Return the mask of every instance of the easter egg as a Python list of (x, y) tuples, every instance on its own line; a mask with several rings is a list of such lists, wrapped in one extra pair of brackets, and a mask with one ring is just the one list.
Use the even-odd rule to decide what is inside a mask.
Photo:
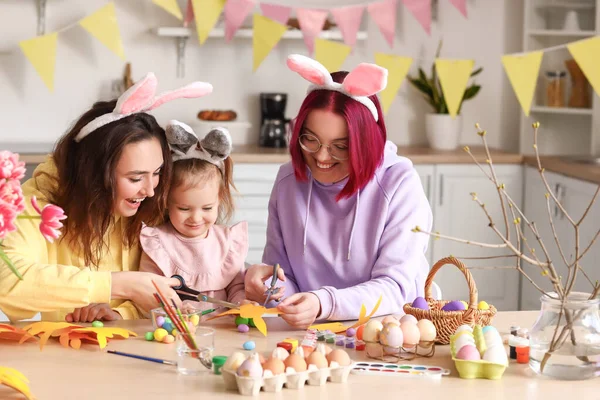
[(235, 322), (236, 326), (243, 324), (248, 325), (249, 321), (249, 319), (248, 318), (244, 318), (240, 316), (238, 316), (235, 318)]
[(238, 368), (236, 372), (238, 376), (258, 378), (262, 376), (263, 370), (259, 360), (255, 357), (251, 357), (243, 362)]
[(165, 317), (165, 318), (164, 322), (167, 323), (172, 324), (172, 320), (168, 317)]
[(471, 345), (465, 345), (456, 353), (456, 357), (457, 359), (466, 360), (480, 360), (481, 358), (479, 353), (475, 346)]
[(192, 326), (196, 326), (198, 325), (200, 320), (200, 316), (196, 314), (194, 314), (190, 316), (190, 322), (194, 325)]
[(366, 325), (363, 332), (363, 340), (366, 342), (378, 342), (379, 338), (379, 334), (383, 328), (382, 322), (375, 320), (370, 320)]
[(167, 322), (166, 322), (162, 325), (162, 329), (166, 330), (169, 334), (170, 333), (173, 331), (174, 327), (171, 323)]
[(497, 329), (493, 326), (489, 325), (482, 327), (482, 331), (484, 334), (487, 333), (489, 331), (496, 331), (497, 333)]
[(93, 321), (92, 323), (92, 327), (97, 327), (95, 328), (101, 327), (105, 326), (104, 325), (102, 321)]
[(237, 326), (238, 331), (242, 333), (246, 333), (249, 332), (250, 329), (248, 325), (244, 324), (241, 324)]
[(327, 360), (325, 356), (321, 351), (315, 350), (310, 354), (306, 360), (307, 364), (310, 365), (315, 365), (318, 369), (327, 368), (328, 364)]
[(422, 341), (429, 342), (435, 340), (437, 334), (436, 329), (434, 325), (430, 320), (426, 319), (418, 320), (417, 326), (419, 330), (420, 334), (420, 340)]
[(400, 324), (400, 322), (394, 316), (388, 315), (381, 321), (384, 326), (387, 324), (391, 323), (396, 325), (397, 326), (401, 325)]
[(417, 318), (412, 315), (408, 314), (406, 314), (400, 319), (400, 323), (402, 324), (409, 323), (417, 324), (418, 321)]
[(466, 309), (464, 305), (464, 304), (459, 301), (451, 301), (442, 307), (441, 311), (461, 311)]
[(246, 350), (253, 350), (255, 347), (255, 342), (253, 341), (248, 341), (243, 344), (243, 348)]
[(410, 323), (403, 323), (400, 327), (402, 331), (403, 335), (403, 342), (405, 348), (409, 348), (419, 343), (420, 339), (420, 333), (419, 329), (416, 324)]
[(285, 349), (281, 347), (276, 347), (273, 351), (271, 357), (273, 358), (277, 358), (281, 360), (284, 360), (288, 358), (290, 353)]
[(387, 346), (398, 348), (402, 346), (403, 342), (403, 332), (400, 326), (396, 325), (392, 323), (387, 323), (383, 328), (381, 332), (379, 337), (379, 341), (382, 345)]
[(278, 375), (283, 373), (285, 369), (285, 365), (283, 361), (281, 359), (277, 358), (270, 358), (264, 362), (262, 366), (263, 370), (267, 370), (271, 371), (274, 375)]
[(146, 342), (147, 341), (153, 341), (154, 339), (154, 333), (152, 332), (146, 332), (144, 337), (145, 337)]
[(348, 328), (350, 329), (347, 329), (346, 334), (347, 337), (354, 337), (356, 334), (356, 329), (352, 328)]
[(169, 334), (170, 335), (165, 336), (165, 337), (162, 342), (168, 344), (173, 343), (175, 341), (175, 337), (174, 336)]
[(363, 324), (358, 327), (356, 331), (356, 336), (358, 340), (363, 340), (363, 334), (364, 332), (365, 324)]
[(154, 340), (159, 341), (157, 342), (162, 342), (164, 338), (168, 335), (168, 333), (165, 329), (161, 328), (154, 330)]
[(494, 363), (506, 365), (508, 360), (505, 348), (502, 346), (496, 346), (492, 347), (488, 347), (483, 356), (483, 360)]
[(468, 303), (464, 301), (461, 300), (460, 302), (464, 305), (465, 309), (469, 308), (468, 307)]
[(350, 365), (352, 361), (351, 361), (350, 357), (347, 352), (341, 349), (336, 349), (331, 352), (326, 357), (330, 364), (330, 366), (332, 362), (336, 362), (338, 365), (342, 366), (346, 366)]
[(300, 354), (294, 353), (293, 353), (285, 359), (284, 363), (287, 368), (292, 368), (297, 372), (301, 372), (306, 371), (307, 367), (307, 365), (306, 361)]
[(414, 308), (416, 308), (425, 310), (429, 310), (429, 306), (426, 300), (422, 297), (416, 297), (412, 304), (413, 309)]
[(475, 340), (473, 336), (468, 334), (466, 334), (460, 336), (454, 340), (454, 347), (456, 351), (458, 351), (463, 347), (466, 345), (471, 345), (475, 347)]
[(249, 317), (248, 322), (249, 327), (251, 327), (255, 328), (256, 326), (252, 318), (250, 318)]
[(489, 308), (490, 308), (488, 303), (484, 301), (480, 301), (478, 304), (478, 309), (481, 310), (489, 310)]
[(463, 324), (456, 329), (455, 334), (457, 334), (463, 331), (473, 332), (473, 327), (472, 329), (469, 325)]
[(165, 322), (165, 318), (162, 316), (158, 316), (156, 319), (156, 324), (158, 327), (162, 327), (162, 326)]
[(229, 356), (222, 368), (231, 371), (236, 371), (242, 363), (246, 360), (246, 356), (243, 353), (239, 352), (235, 352)]

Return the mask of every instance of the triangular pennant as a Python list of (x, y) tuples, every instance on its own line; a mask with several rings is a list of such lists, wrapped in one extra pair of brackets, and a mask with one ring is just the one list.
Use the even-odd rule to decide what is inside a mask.
[(600, 96), (600, 36), (595, 36), (597, 37), (571, 43), (567, 45), (569, 51), (593, 88), (596, 94)]
[(340, 71), (345, 60), (352, 50), (351, 46), (337, 42), (317, 38), (315, 41), (315, 60), (319, 62), (330, 72)]
[(375, 63), (380, 66), (388, 70), (388, 80), (386, 88), (380, 93), (381, 100), (384, 114), (386, 115), (401, 86), (406, 76), (413, 61), (413, 58), (380, 53), (375, 53)]
[(382, 2), (369, 4), (367, 7), (369, 13), (379, 28), (384, 37), (390, 46), (393, 47), (396, 25), (396, 12), (397, 0), (387, 0)]
[(315, 39), (321, 32), (327, 17), (328, 11), (324, 10), (310, 9), (302, 9), (298, 8), (296, 13), (300, 27), (303, 33), (304, 42), (308, 49), (310, 54), (312, 54), (314, 50), (314, 43)]
[(286, 26), (259, 14), (254, 14), (253, 19), (253, 71), (256, 71), (258, 67), (280, 40), (287, 30)]
[(429, 36), (431, 32), (431, 0), (403, 0), (404, 4), (411, 13), (417, 20), (428, 34)]
[(162, 8), (166, 11), (180, 20), (183, 20), (183, 16), (180, 8), (177, 2), (177, 0), (153, 0), (153, 3)]
[(225, 17), (225, 38), (228, 43), (232, 39), (235, 33), (240, 27), (249, 13), (254, 7), (254, 0), (228, 0), (226, 4), (224, 13)]
[(462, 60), (440, 59), (436, 59), (435, 65), (449, 113), (452, 117), (456, 116), (460, 107), (468, 81), (472, 72), (474, 64), (474, 60)]
[(526, 116), (529, 116), (530, 109), (533, 98), (543, 54), (540, 50), (522, 55), (506, 55), (502, 57), (502, 63), (519, 102)]
[(467, 16), (467, 7), (466, 0), (449, 0), (452, 5), (456, 8), (463, 14), (466, 19)]
[(92, 14), (79, 21), (79, 24), (93, 36), (123, 60), (125, 60), (124, 50), (118, 25), (116, 16), (114, 3), (111, 2)]
[(356, 42), (356, 38), (360, 25), (365, 6), (360, 5), (358, 6), (352, 6), (337, 8), (331, 10), (333, 17), (341, 32), (344, 42), (349, 46), (353, 47)]
[(198, 37), (200, 44), (204, 44), (209, 35), (210, 31), (214, 28), (225, 5), (226, 0), (192, 0), (194, 14)]
[(54, 32), (46, 35), (27, 40), (21, 41), (19, 44), (23, 52), (35, 69), (43, 81), (50, 91), (53, 91), (54, 77), (56, 58), (57, 41), (58, 33)]
[(266, 4), (260, 4), (260, 8), (264, 16), (280, 23), (286, 25), (289, 18), (291, 12), (291, 8), (286, 6)]
[(183, 23), (184, 27), (187, 27), (194, 19), (193, 3), (192, 0), (187, 0), (187, 4)]

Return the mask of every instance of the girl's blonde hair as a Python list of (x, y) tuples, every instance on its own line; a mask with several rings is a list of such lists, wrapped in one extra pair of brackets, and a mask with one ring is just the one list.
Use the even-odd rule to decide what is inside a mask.
[(173, 164), (173, 171), (171, 185), (171, 190), (183, 186), (185, 191), (203, 182), (207, 182), (215, 178), (219, 178), (219, 205), (217, 221), (218, 224), (227, 223), (233, 215), (235, 207), (231, 189), (236, 190), (233, 180), (232, 174), (233, 170), (233, 160), (228, 156), (223, 162), (223, 171), (213, 164), (207, 161), (195, 158), (176, 161)]

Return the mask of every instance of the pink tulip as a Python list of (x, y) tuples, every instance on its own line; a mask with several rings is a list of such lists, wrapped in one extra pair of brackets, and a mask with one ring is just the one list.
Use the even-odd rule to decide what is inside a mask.
[(24, 211), (25, 207), (25, 203), (24, 198), (20, 184), (21, 183), (17, 180), (10, 179), (12, 180), (0, 180), (0, 199), (8, 204), (13, 206), (17, 214)]
[(24, 177), (26, 169), (25, 166), (25, 162), (19, 161), (19, 155), (8, 151), (0, 151), (0, 179), (13, 179), (20, 180)]
[(67, 217), (64, 213), (63, 209), (55, 205), (51, 204), (45, 205), (43, 209), (40, 209), (35, 196), (31, 198), (32, 207), (41, 215), (40, 231), (47, 241), (53, 243), (54, 239), (59, 239), (61, 232), (59, 231), (64, 225), (59, 221), (66, 219)]
[(0, 239), (3, 239), (7, 234), (16, 230), (15, 221), (17, 214), (13, 206), (9, 204), (2, 200), (0, 200)]

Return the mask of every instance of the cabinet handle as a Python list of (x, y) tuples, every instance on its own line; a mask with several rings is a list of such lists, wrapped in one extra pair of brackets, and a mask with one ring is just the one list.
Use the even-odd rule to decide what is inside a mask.
[(444, 186), (444, 176), (442, 173), (440, 176), (440, 188), (439, 205), (441, 206), (443, 205), (443, 201), (444, 191), (443, 192)]
[[(555, 190), (554, 190), (557, 201), (561, 201), (561, 198), (562, 186), (560, 183), (556, 183), (555, 186)], [(554, 207), (553, 218), (558, 218), (560, 210), (557, 204), (557, 202), (554, 202)]]
[(430, 199), (431, 199), (431, 175), (428, 175), (427, 178), (427, 198)]

